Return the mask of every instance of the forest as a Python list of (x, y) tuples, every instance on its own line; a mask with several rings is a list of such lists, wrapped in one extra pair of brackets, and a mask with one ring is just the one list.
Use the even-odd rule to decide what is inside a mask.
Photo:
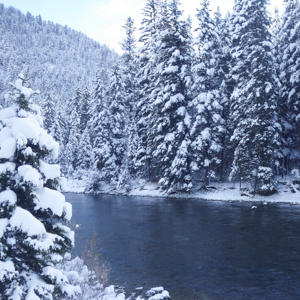
[(192, 31), (192, 21), (183, 19), (179, 1), (146, 0), (142, 11), (143, 21), (137, 26), (129, 16), (123, 25), (124, 37), (121, 42), (123, 54), (119, 55), (110, 49), (67, 27), (43, 21), (40, 16), (24, 15), (15, 8), (0, 6), (0, 88), (2, 107), (11, 105), (10, 97), (6, 96), (8, 83), (15, 80), (20, 72), (26, 73), (32, 87), (41, 91), (39, 102), (42, 108), (45, 128), (60, 145), (58, 158), (54, 161), (60, 164), (65, 177), (86, 180), (86, 192), (98, 192), (102, 185), (108, 185), (114, 190), (128, 192), (134, 183), (155, 182), (167, 194), (179, 192), (191, 192), (200, 187), (205, 190), (213, 181), (234, 181), (251, 184), (251, 192), (263, 195), (270, 195), (276, 192), (277, 178), (295, 171), (299, 167), (300, 106), (300, 6), (298, 0), (284, 0), (285, 10), (281, 17), (278, 12), (271, 16), (267, 9), (268, 0), (235, 2), (232, 12), (223, 17), (219, 11), (212, 13), (209, 7), (209, 0), (203, 0), (196, 11), (196, 29)]
[[(215, 182), (235, 181), (252, 187), (248, 194), (268, 196), (276, 193), (278, 177), (293, 174), (299, 179), (300, 138), (300, 5), (298, 0), (284, 0), (285, 10), (281, 17), (277, 11), (272, 17), (267, 8), (268, 0), (236, 0), (231, 13), (222, 18), (220, 11), (211, 13), (209, 0), (203, 0), (195, 12), (197, 23), (193, 31), (191, 18), (184, 20), (179, 0), (146, 0), (142, 11), (143, 19), (138, 31), (131, 16), (125, 20), (121, 55), (81, 33), (30, 14), (23, 15), (18, 9), (0, 4), (0, 271), (0, 300), (79, 299), (125, 300), (124, 290), (107, 286), (109, 269), (105, 264), (99, 269), (99, 251), (88, 248), (86, 259), (77, 257), (71, 260), (70, 252), (74, 245), (74, 232), (71, 227), (79, 228), (79, 224), (71, 224), (72, 206), (61, 192), (64, 178), (85, 181), (87, 193), (97, 193), (106, 185), (111, 191), (127, 193), (135, 186), (154, 182), (165, 195), (206, 190)], [(249, 227), (255, 243), (247, 238), (246, 251), (238, 245), (239, 252), (249, 252), (251, 268), (230, 268), (230, 275), (233, 270), (253, 271), (253, 258), (265, 253), (270, 257), (274, 248), (250, 253), (248, 249), (253, 249), (264, 240), (284, 243), (283, 235), (273, 239), (275, 222), (289, 239), (294, 242), (284, 228), (295, 228), (295, 216), (287, 225), (277, 218), (273, 223), (255, 215), (256, 206), (252, 206), (251, 217), (264, 225), (269, 223), (272, 228), (272, 236), (256, 236), (266, 231), (266, 227)], [(146, 292), (146, 300), (170, 299), (169, 293), (159, 286)], [(272, 270), (276, 277), (281, 273), (289, 280), (299, 271), (290, 268), (294, 263), (288, 263), (288, 275), (276, 269)], [(239, 239), (247, 233), (244, 225), (237, 227), (233, 221)], [(283, 247), (278, 258), (295, 256)], [(275, 285), (282, 287), (277, 281), (270, 281), (272, 291)], [(147, 222), (143, 221), (126, 227), (137, 227)], [(221, 224), (222, 229), (231, 227), (229, 222)], [(133, 294), (128, 299), (145, 299)], [(171, 243), (166, 245), (168, 255), (171, 247)], [(234, 249), (230, 238), (230, 252)], [(214, 256), (211, 269), (216, 265)], [(204, 222), (205, 233), (209, 226)], [(261, 205), (269, 207), (265, 200)], [(89, 260), (91, 268), (85, 265)]]

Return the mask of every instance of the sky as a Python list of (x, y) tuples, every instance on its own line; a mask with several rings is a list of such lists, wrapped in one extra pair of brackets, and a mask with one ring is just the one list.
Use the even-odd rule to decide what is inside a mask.
[[(140, 12), (147, 0), (0, 0), (6, 7), (13, 6), (25, 13), (29, 11), (33, 16), (40, 15), (45, 21), (49, 20), (82, 32), (88, 36), (98, 41), (102, 44), (108, 45), (111, 49), (115, 49), (117, 52), (121, 52), (121, 48), (120, 43), (124, 34), (122, 28), (128, 16), (134, 19), (136, 28), (139, 28), (142, 17)], [(196, 8), (200, 8), (200, 4), (203, 0), (180, 0), (183, 4), (180, 8), (184, 10), (184, 16), (189, 16), (194, 17), (196, 13)], [(219, 5), (222, 14), (224, 15), (233, 8), (234, 0), (211, 0), (211, 10), (214, 12)], [(269, 10), (273, 12), (276, 5), (281, 13), (283, 10), (283, 0), (270, 0)]]

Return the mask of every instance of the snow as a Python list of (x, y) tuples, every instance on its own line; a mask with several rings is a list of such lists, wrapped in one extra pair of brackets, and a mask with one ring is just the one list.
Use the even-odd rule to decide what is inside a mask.
[(2, 128), (0, 132), (0, 158), (5, 158), (10, 159), (15, 151), (17, 146), (21, 147), (27, 144), (29, 139), (34, 144), (39, 144), (40, 147), (52, 151), (52, 155), (53, 159), (56, 159), (58, 155), (59, 144), (48, 134), (46, 130), (40, 127), (41, 119), (40, 115), (27, 114), (29, 115), (25, 118), (16, 117), (16, 108), (11, 107), (8, 109), (4, 109), (0, 111), (0, 120), (6, 127)]
[(17, 139), (19, 134), (23, 134), (26, 138), (31, 140), (36, 144), (38, 143), (41, 128), (36, 120), (32, 118), (19, 118), (15, 117), (17, 118), (11, 118), (6, 120), (5, 122), (7, 126), (11, 127), (11, 131), (13, 136)]
[(40, 170), (43, 174), (45, 177), (45, 183), (48, 179), (52, 179), (52, 180), (58, 177), (60, 177), (60, 165), (56, 164), (49, 164), (41, 160), (40, 159), (39, 166)]
[(14, 154), (16, 149), (17, 144), (15, 139), (11, 137), (8, 138), (2, 142), (0, 148), (1, 146), (0, 153), (0, 158), (10, 159)]
[(14, 86), (19, 90), (21, 94), (22, 94), (27, 98), (29, 98), (34, 92), (31, 88), (27, 88), (21, 85), (23, 85), (23, 80), (21, 80), (25, 77), (21, 78), (23, 77), (20, 77), (24, 75), (20, 74), (19, 75), (19, 79), (17, 79)]
[(30, 183), (34, 186), (37, 187), (42, 186), (42, 183), (41, 176), (37, 170), (31, 166), (29, 165), (23, 165), (19, 167), (18, 170), (19, 175), (23, 178), (23, 181)]
[(65, 202), (64, 204), (64, 208), (65, 218), (69, 221), (71, 220), (72, 216), (72, 204), (68, 202)]
[(19, 207), (16, 207), (11, 218), (10, 217), (9, 224), (14, 228), (19, 229), (23, 232), (28, 234), (28, 236), (42, 235), (47, 233), (46, 232), (44, 225), (37, 219), (28, 211)]
[[(65, 205), (65, 196), (60, 193), (61, 192), (44, 187), (43, 187), (36, 191), (35, 208), (35, 210), (41, 209), (44, 210), (50, 209), (53, 213), (55, 215), (61, 217), (64, 211)], [(70, 215), (69, 208), (70, 207), (67, 207), (68, 211), (68, 215)]]
[(9, 202), (7, 203), (11, 206), (15, 205), (17, 201), (17, 197), (15, 193), (13, 191), (9, 190), (5, 190), (0, 193), (0, 205), (5, 202)]
[(26, 149), (21, 152), (25, 155), (23, 156), (35, 156), (37, 155), (33, 152), (31, 147), (27, 147)]
[(59, 145), (59, 143), (54, 140), (47, 132), (47, 131), (41, 128), (40, 128), (41, 130), (39, 140), (39, 144), (41, 148), (45, 148), (52, 151), (52, 158), (55, 159), (58, 157)]
[(7, 119), (14, 117), (18, 116), (17, 115), (16, 111), (16, 107), (14, 106), (10, 106), (12, 107), (5, 108), (1, 110), (0, 111), (0, 121), (4, 121), (2, 120)]
[(64, 284), (68, 282), (68, 280), (66, 276), (62, 273), (62, 271), (52, 267), (48, 266), (46, 267), (44, 267), (43, 270), (42, 275), (46, 276), (50, 278), (52, 279), (50, 280), (55, 280), (56, 284)]
[(12, 261), (0, 261), (0, 280), (2, 281), (4, 275), (7, 275), (7, 272), (15, 272), (15, 270), (14, 265)]
[[(165, 197), (169, 198), (192, 199), (196, 199), (208, 201), (231, 201), (246, 202), (279, 203), (296, 204), (300, 205), (300, 193), (295, 193), (292, 183), (293, 177), (288, 176), (283, 179), (278, 177), (278, 191), (276, 194), (269, 196), (249, 195), (239, 190), (239, 182), (227, 182), (221, 183), (215, 182), (211, 182), (212, 186), (216, 187), (216, 190), (212, 191), (201, 191), (197, 190), (197, 186), (195, 186), (195, 190), (188, 193), (177, 193), (169, 195), (160, 190), (157, 183), (144, 182), (141, 184), (138, 182), (132, 182), (132, 188), (128, 193), (124, 193), (124, 191), (118, 191), (112, 188), (108, 185), (103, 185), (99, 192), (109, 194), (119, 194), (131, 196), (148, 197), (158, 198)], [(88, 180), (79, 180), (67, 179), (66, 189), (65, 192), (82, 193), (84, 192), (84, 187), (88, 185)], [(247, 185), (243, 184), (244, 188)], [(199, 188), (202, 187), (200, 183)]]
[(6, 127), (4, 127), (0, 132), (0, 144), (1, 146), (4, 141), (12, 136), (11, 133), (11, 132), (10, 128)]
[(163, 73), (174, 73), (178, 72), (178, 66), (169, 66), (166, 68), (165, 69)]
[(168, 292), (167, 291), (163, 291), (161, 294), (157, 294), (149, 298), (148, 300), (163, 300), (168, 297), (171, 299), (171, 298)]

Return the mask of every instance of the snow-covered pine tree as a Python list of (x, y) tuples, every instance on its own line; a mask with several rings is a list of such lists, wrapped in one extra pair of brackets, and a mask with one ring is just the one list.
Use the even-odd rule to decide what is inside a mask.
[(113, 187), (117, 187), (120, 174), (123, 167), (126, 150), (126, 135), (125, 130), (126, 118), (125, 120), (126, 110), (123, 102), (125, 98), (124, 87), (122, 80), (120, 67), (117, 64), (113, 69), (110, 79), (110, 83), (106, 91), (102, 86), (100, 77), (95, 83), (94, 96), (92, 97), (97, 97), (92, 102), (95, 109), (89, 126), (92, 130), (91, 132), (93, 147), (94, 165), (94, 169), (98, 175), (93, 179), (97, 184), (94, 185), (96, 189), (100, 180), (109, 183)]
[(86, 87), (82, 95), (82, 99), (80, 105), (80, 133), (83, 133), (87, 126), (88, 122), (90, 119), (90, 107), (91, 95), (89, 89)]
[(122, 27), (125, 31), (125, 38), (123, 38), (122, 46), (123, 54), (121, 58), (121, 63), (122, 79), (124, 83), (124, 91), (125, 97), (124, 101), (126, 110), (126, 140), (127, 138), (126, 146), (127, 144), (125, 163), (123, 173), (124, 174), (123, 178), (127, 178), (126, 181), (128, 182), (130, 181), (129, 176), (134, 175), (135, 171), (135, 166), (134, 161), (136, 154), (138, 140), (137, 131), (136, 113), (137, 114), (136, 108), (138, 96), (137, 81), (137, 76), (138, 70), (137, 66), (136, 47), (135, 32), (134, 21), (132, 18), (128, 17), (124, 26)]
[(0, 205), (0, 295), (1, 300), (16, 299), (53, 299), (52, 296), (66, 295), (73, 296), (80, 291), (78, 287), (71, 286), (62, 271), (56, 268), (56, 264), (62, 261), (64, 254), (70, 251), (74, 243), (74, 233), (64, 224), (70, 220), (72, 213), (70, 204), (66, 202), (64, 196), (58, 191), (59, 185), (60, 169), (59, 165), (51, 165), (44, 162), (45, 157), (50, 154), (55, 158), (58, 152), (58, 144), (42, 127), (42, 117), (39, 107), (31, 101), (35, 93), (31, 89), (24, 86), (26, 80), (21, 73), (18, 80), (12, 86), (12, 96), (15, 100), (15, 104), (0, 111)]
[(192, 42), (190, 30), (190, 23), (186, 21), (182, 21), (182, 12), (179, 8), (180, 2), (177, 0), (173, 0), (162, 6), (162, 14), (159, 26), (159, 38), (158, 42), (159, 46), (154, 60), (157, 64), (155, 70), (157, 78), (155, 83), (157, 91), (152, 106), (154, 113), (152, 117), (150, 134), (153, 138), (152, 144), (153, 168), (160, 185), (167, 193), (182, 191), (189, 192), (192, 187), (192, 183), (190, 165), (190, 135), (189, 135), (191, 119), (187, 109), (191, 97), (190, 92), (191, 72)]
[(204, 170), (204, 185), (208, 186), (210, 177), (215, 175), (216, 168), (221, 164), (221, 153), (223, 145), (223, 138), (226, 132), (224, 119), (222, 118), (223, 112), (223, 104), (226, 104), (227, 98), (224, 92), (225, 76), (221, 65), (222, 49), (222, 45), (218, 29), (214, 21), (210, 15), (209, 0), (203, 0), (201, 9), (198, 9), (197, 18), (199, 23), (196, 29), (197, 35), (195, 41), (198, 51), (196, 58), (193, 65), (194, 78), (193, 89), (196, 95), (191, 104), (193, 108), (195, 119), (191, 130), (191, 134), (193, 141), (191, 145), (193, 153), (194, 170)]
[(278, 72), (281, 85), (279, 103), (280, 118), (282, 126), (283, 161), (282, 164), (283, 173), (289, 173), (293, 167), (298, 167), (300, 160), (300, 121), (297, 117), (300, 111), (299, 98), (299, 89), (297, 93), (299, 82), (299, 44), (300, 40), (299, 35), (299, 24), (300, 20), (299, 11), (299, 2), (295, 0), (284, 0), (285, 6), (285, 10), (281, 18), (281, 23), (277, 18), (277, 23), (274, 27), (274, 37), (277, 61), (279, 65)]
[(109, 133), (109, 137), (110, 146), (112, 150), (112, 155), (106, 163), (105, 168), (101, 170), (105, 177), (110, 179), (110, 183), (114, 186), (118, 184), (119, 178), (121, 171), (125, 166), (127, 145), (126, 132), (126, 120), (127, 116), (124, 101), (126, 97), (124, 89), (124, 84), (120, 67), (118, 63), (114, 67), (112, 71), (110, 82), (107, 92), (108, 110), (110, 116), (109, 127), (110, 125)]
[(275, 71), (275, 63), (271, 41), (270, 24), (270, 18), (266, 8), (268, 0), (243, 0), (236, 3), (233, 24), (234, 28), (233, 37), (233, 45), (232, 52), (233, 64), (231, 76), (235, 82), (234, 90), (231, 99), (231, 116), (235, 128), (231, 139), (235, 147), (234, 158), (232, 167), (231, 178), (237, 177), (241, 179), (247, 176), (253, 179), (253, 186), (254, 192), (267, 195), (275, 192), (276, 188), (276, 184), (274, 180), (274, 172), (278, 164), (278, 160), (280, 157), (280, 137), (281, 127), (278, 121), (277, 91), (278, 87)]
[(98, 134), (97, 133), (99, 130), (98, 121), (98, 117), (104, 107), (105, 96), (106, 90), (105, 92), (104, 86), (103, 79), (101, 75), (100, 76), (101, 72), (97, 72), (93, 81), (91, 97), (89, 116), (90, 114), (90, 121), (89, 119), (87, 127), (88, 125), (91, 141), (92, 146)]
[(59, 99), (56, 104), (56, 108), (55, 112), (54, 123), (52, 126), (51, 130), (51, 134), (55, 140), (59, 142), (60, 143), (60, 147), (65, 144), (66, 131), (66, 129), (67, 131), (65, 119), (66, 121), (65, 112), (65, 111), (62, 105), (62, 103)]
[(77, 164), (76, 162), (77, 168), (77, 173), (76, 177), (80, 177), (83, 175), (87, 175), (87, 171), (92, 167), (93, 161), (93, 151), (90, 140), (89, 128), (87, 126), (81, 135), (79, 142), (77, 157)]
[(231, 46), (230, 23), (230, 15), (228, 12), (225, 17), (226, 18), (222, 18), (221, 13), (217, 11), (215, 15), (215, 23), (218, 29), (221, 45), (221, 52), (219, 58), (219, 65), (221, 69), (223, 74), (223, 78), (222, 82), (220, 86), (220, 92), (224, 95), (223, 100), (221, 104), (223, 108), (222, 111), (222, 118), (224, 119), (225, 123), (226, 132), (223, 134), (222, 139), (221, 161), (219, 169), (218, 174), (220, 181), (227, 180), (231, 167), (231, 159), (233, 155), (229, 140), (230, 140), (230, 127), (229, 118), (230, 104), (229, 100), (232, 92), (232, 83), (230, 79), (231, 59), (230, 46)]
[(104, 181), (109, 183), (116, 180), (116, 175), (115, 156), (113, 150), (111, 139), (112, 139), (111, 127), (110, 124), (111, 120), (111, 116), (108, 108), (106, 103), (103, 103), (102, 110), (98, 112), (97, 116), (93, 120), (92, 124), (95, 124), (94, 132), (96, 133), (93, 143), (93, 152), (94, 162), (93, 169), (97, 175), (93, 179), (94, 185), (93, 189), (97, 189), (100, 187), (98, 185), (99, 181)]
[(53, 95), (50, 91), (44, 101), (43, 113), (44, 115), (44, 128), (50, 133), (52, 130), (52, 125), (53, 127), (55, 120), (55, 116), (56, 112), (55, 110), (56, 106)]
[(63, 167), (67, 168), (66, 169), (62, 170), (72, 176), (73, 173), (77, 166), (77, 159), (78, 149), (80, 137), (80, 120), (79, 115), (76, 109), (77, 108), (74, 108), (71, 113), (71, 114), (68, 119), (69, 119), (69, 126), (68, 141), (65, 147), (64, 152), (64, 157), (65, 155)]
[(150, 133), (152, 115), (153, 111), (151, 105), (154, 100), (157, 90), (155, 86), (156, 78), (155, 70), (156, 64), (155, 58), (157, 51), (158, 31), (158, 23), (160, 16), (161, 4), (161, 0), (147, 0), (147, 1), (142, 11), (143, 17), (139, 41), (142, 45), (139, 50), (138, 55), (138, 60), (137, 64), (139, 69), (138, 76), (138, 88), (139, 92), (137, 106), (137, 122), (138, 142), (135, 160), (135, 169), (136, 167), (138, 177), (148, 180), (153, 180), (152, 167), (152, 157), (150, 152), (151, 144), (149, 135)]
[(298, 0), (295, 11), (296, 23), (294, 28), (291, 32), (290, 38), (291, 56), (289, 63), (291, 67), (291, 76), (290, 81), (292, 89), (289, 94), (289, 98), (292, 105), (297, 115), (296, 120), (297, 124), (298, 140), (298, 150), (300, 150), (300, 4)]

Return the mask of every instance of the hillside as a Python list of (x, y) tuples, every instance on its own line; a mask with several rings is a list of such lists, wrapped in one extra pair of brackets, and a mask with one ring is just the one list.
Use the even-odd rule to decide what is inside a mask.
[(64, 105), (68, 99), (73, 96), (74, 92), (77, 87), (82, 88), (90, 85), (97, 69), (105, 70), (110, 69), (117, 56), (115, 52), (88, 37), (84, 34), (67, 27), (45, 21), (40, 16), (34, 17), (29, 12), (25, 15), (20, 11), (13, 7), (6, 7), (0, 2), (0, 104), (3, 104), (3, 93), (7, 90), (9, 82), (14, 82), (19, 73), (29, 71), (29, 76), (32, 77), (31, 85), (40, 90), (42, 102), (51, 95), (55, 102), (61, 101)]

